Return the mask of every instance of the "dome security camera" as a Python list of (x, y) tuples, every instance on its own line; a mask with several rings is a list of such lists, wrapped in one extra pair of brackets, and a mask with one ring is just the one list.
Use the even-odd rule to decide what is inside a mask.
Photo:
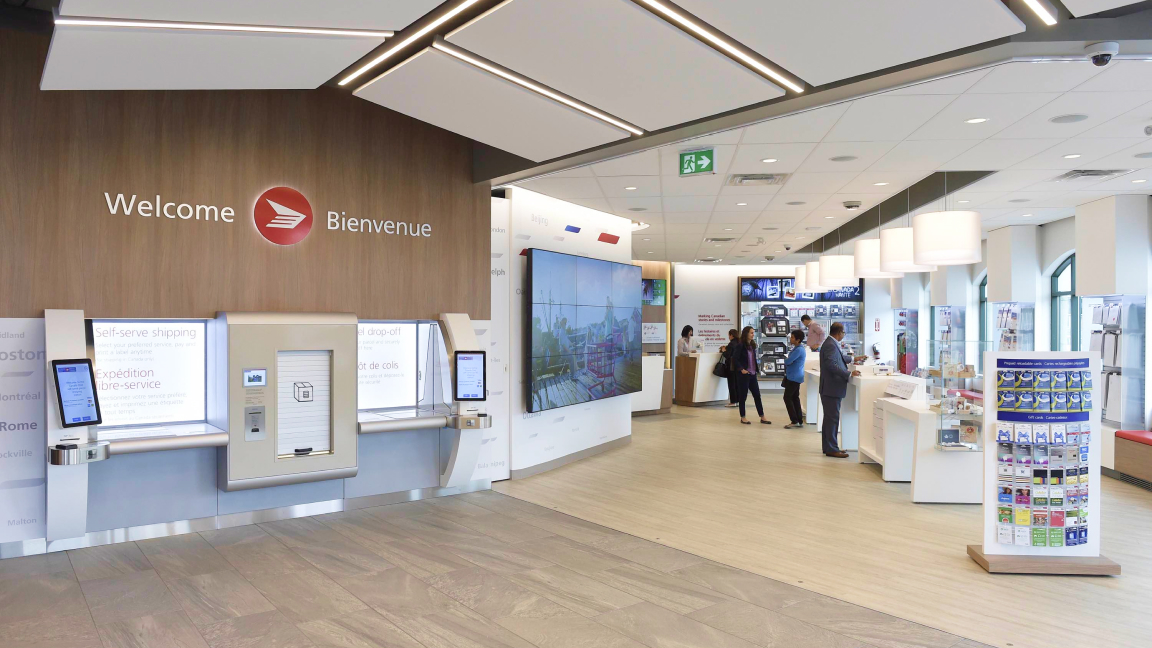
[(1085, 52), (1093, 64), (1098, 67), (1103, 67), (1108, 65), (1114, 56), (1118, 55), (1120, 50), (1118, 42), (1100, 42), (1089, 45), (1085, 47)]
[(851, 211), (858, 210), (861, 208), (861, 201), (844, 201), (843, 204), (844, 208)]
[(790, 245), (784, 245), (785, 252), (786, 251), (791, 251), (791, 249), (792, 249)]

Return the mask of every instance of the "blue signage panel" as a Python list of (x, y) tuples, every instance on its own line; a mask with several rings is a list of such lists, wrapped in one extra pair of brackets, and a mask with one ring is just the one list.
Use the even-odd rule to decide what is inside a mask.
[(796, 292), (793, 278), (745, 278), (741, 280), (740, 291), (741, 301), (750, 302), (776, 301), (787, 302), (863, 302), (863, 284), (816, 293)]

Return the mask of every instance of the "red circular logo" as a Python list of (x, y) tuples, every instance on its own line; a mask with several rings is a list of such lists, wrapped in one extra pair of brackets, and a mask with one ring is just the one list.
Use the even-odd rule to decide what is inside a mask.
[(275, 187), (264, 192), (258, 199), (255, 205), (253, 216), (256, 227), (264, 238), (274, 244), (284, 246), (296, 244), (308, 236), (313, 225), (313, 214), (311, 206), (305, 196), (294, 189), (286, 187)]

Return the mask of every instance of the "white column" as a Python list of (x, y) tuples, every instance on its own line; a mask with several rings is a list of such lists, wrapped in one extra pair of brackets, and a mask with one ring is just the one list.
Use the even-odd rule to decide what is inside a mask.
[(1150, 219), (1152, 199), (1145, 195), (1116, 195), (1077, 207), (1075, 216), (1077, 267), (1076, 291), (1079, 296), (1144, 295), (1148, 294), (1150, 261)]
[(871, 357), (873, 344), (880, 343), (881, 361), (895, 361), (893, 297), (890, 291), (892, 279), (864, 279), (864, 298), (862, 323), (864, 348), (863, 353)]
[(987, 298), (989, 302), (1015, 302), (1033, 304), (1037, 302), (1041, 274), (1039, 248), (1039, 228), (1034, 225), (1002, 227), (989, 233), (987, 265), (988, 273)]

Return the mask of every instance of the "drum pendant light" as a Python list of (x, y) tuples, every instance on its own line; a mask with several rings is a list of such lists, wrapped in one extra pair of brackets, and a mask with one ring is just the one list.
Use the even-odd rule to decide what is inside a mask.
[(795, 268), (794, 290), (798, 293), (807, 292), (806, 285), (806, 265), (800, 265)]
[(854, 253), (854, 275), (860, 278), (903, 278), (903, 272), (884, 272), (880, 266), (881, 259), (880, 240), (879, 236), (882, 230), (879, 213), (877, 209), (878, 231), (878, 239), (863, 239), (856, 242)]
[(828, 288), (820, 284), (820, 266), (819, 261), (812, 261), (805, 264), (806, 270), (806, 287), (805, 292), (810, 293), (820, 293), (827, 292)]
[(880, 231), (880, 269), (884, 272), (914, 273), (936, 271), (936, 267), (929, 265), (920, 265), (915, 262), (913, 246), (913, 227), (897, 227)]
[[(832, 255), (821, 255), (819, 259), (820, 271), (820, 283), (830, 288), (843, 288), (857, 285), (858, 280), (854, 272), (854, 259), (852, 255), (836, 254)], [(839, 228), (838, 231), (838, 241), (837, 252), (840, 252)]]
[(918, 214), (913, 219), (913, 260), (917, 264), (944, 266), (973, 264), (981, 262), (981, 218), (979, 212), (969, 211), (947, 211), (947, 176), (945, 172), (945, 193), (943, 200), (945, 210)]

